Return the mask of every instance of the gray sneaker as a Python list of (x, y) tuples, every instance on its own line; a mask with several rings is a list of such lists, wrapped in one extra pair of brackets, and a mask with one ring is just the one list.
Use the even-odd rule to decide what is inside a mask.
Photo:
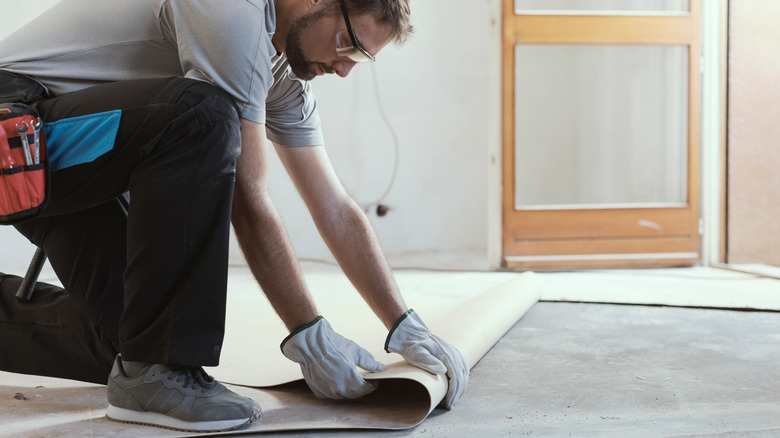
[(111, 419), (126, 422), (137, 423), (195, 432), (209, 432), (233, 430), (249, 424), (260, 416), (260, 407), (255, 401), (232, 392), (211, 377), (201, 367), (189, 367), (154, 364), (144, 368), (137, 377), (128, 377), (122, 365), (121, 356), (117, 356), (108, 380), (107, 397), (109, 405), (106, 416)]

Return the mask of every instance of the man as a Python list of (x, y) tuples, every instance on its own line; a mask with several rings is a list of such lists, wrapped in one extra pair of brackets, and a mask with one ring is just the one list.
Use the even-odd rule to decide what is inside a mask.
[[(358, 398), (376, 389), (355, 368), (376, 372), (385, 368), (365, 350), (334, 332), (326, 320), (318, 315), (267, 189), (267, 138), (271, 140), (339, 265), (389, 331), (385, 346), (411, 363), (433, 373), (447, 374), (450, 386), (443, 404), (449, 409), (467, 388), (468, 364), (456, 349), (434, 335), (404, 302), (366, 216), (340, 184), (324, 150), (315, 101), (307, 81), (326, 72), (346, 77), (357, 62), (370, 61), (391, 41), (402, 42), (410, 32), (408, 0), (139, 0), (129, 1), (65, 0), (0, 43), (0, 101), (23, 101), (42, 114), (50, 148), (51, 200), (43, 215), (16, 228), (45, 251), (67, 293), (43, 286), (29, 304), (15, 301), (9, 286), (0, 293), (1, 351), (0, 368), (10, 371), (56, 376), (108, 384), (109, 418), (198, 431), (226, 430), (244, 426), (260, 415), (255, 403), (227, 390), (200, 367), (217, 365), (224, 331), (229, 227), (231, 219), (248, 264), (273, 307), (292, 334), (281, 343), (284, 355), (300, 364), (306, 382), (318, 397)], [(115, 198), (129, 191), (130, 201), (126, 215)]]

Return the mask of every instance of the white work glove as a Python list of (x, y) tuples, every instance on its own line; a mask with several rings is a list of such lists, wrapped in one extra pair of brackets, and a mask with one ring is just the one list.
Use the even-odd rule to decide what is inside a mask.
[(414, 311), (410, 309), (400, 318), (388, 335), (385, 345), (385, 351), (399, 353), (408, 363), (434, 374), (446, 374), (449, 382), (448, 391), (442, 403), (444, 408), (451, 409), (463, 394), (468, 386), (469, 372), (469, 367), (463, 355), (453, 346), (432, 333)]
[(378, 387), (377, 383), (365, 380), (355, 367), (359, 367), (370, 372), (380, 372), (386, 369), (385, 365), (375, 360), (371, 354), (354, 342), (336, 333), (322, 316), (318, 316), (315, 320), (297, 329), (284, 339), (281, 345), (281, 350), (286, 357), (300, 365), (306, 383), (317, 397), (335, 399), (352, 399), (361, 397), (374, 391)]

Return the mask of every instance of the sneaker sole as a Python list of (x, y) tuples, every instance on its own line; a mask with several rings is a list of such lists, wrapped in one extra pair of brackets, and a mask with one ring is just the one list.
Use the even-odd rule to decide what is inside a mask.
[(181, 420), (158, 413), (137, 411), (116, 407), (109, 404), (106, 415), (109, 419), (122, 422), (154, 426), (159, 427), (190, 432), (218, 432), (234, 430), (245, 426), (256, 420), (260, 416), (260, 412), (257, 408), (251, 417), (242, 419), (193, 422)]

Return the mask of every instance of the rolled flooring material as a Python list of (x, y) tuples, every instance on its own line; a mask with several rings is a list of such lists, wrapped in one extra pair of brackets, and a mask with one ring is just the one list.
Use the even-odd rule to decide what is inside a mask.
[[(107, 404), (104, 387), (54, 379), (45, 384), (46, 388), (3, 386), (3, 392), (13, 391), (41, 396), (48, 404), (39, 403), (34, 406), (18, 401), (0, 409), (10, 421), (6, 430), (16, 436), (181, 436), (247, 435), (262, 433), (303, 430), (351, 429), (400, 430), (420, 424), (436, 407), (447, 392), (447, 380), (406, 364), (399, 355), (384, 353), (386, 330), (354, 291), (333, 276), (314, 278), (315, 294), (321, 312), (341, 334), (358, 342), (389, 367), (386, 371), (365, 376), (379, 382), (379, 388), (369, 396), (353, 401), (335, 401), (316, 398), (301, 379), (300, 369), (281, 354), (279, 343), (288, 333), (260, 292), (253, 289), (249, 278), (239, 276), (232, 281), (228, 310), (228, 327), (220, 366), (206, 370), (235, 391), (258, 401), (264, 410), (260, 420), (242, 430), (210, 434), (192, 434), (147, 426), (137, 426), (110, 421), (104, 415)], [(421, 315), (433, 332), (458, 347), (472, 368), (502, 336), (538, 301), (542, 291), (540, 277), (533, 274), (476, 274), (460, 273), (439, 275), (406, 273), (398, 278), (408, 304)]]
[[(443, 376), (436, 376), (409, 365), (399, 355), (383, 352), (386, 330), (379, 325), (365, 323), (350, 325), (341, 333), (364, 345), (379, 360), (388, 365), (387, 371), (366, 375), (367, 379), (379, 381), (379, 389), (369, 396), (356, 401), (336, 401), (317, 399), (300, 380), (301, 376), (298, 366), (283, 358), (277, 344), (272, 351), (257, 349), (249, 353), (243, 346), (264, 326), (262, 318), (252, 317), (251, 306), (242, 306), (236, 301), (228, 312), (229, 316), (243, 322), (242, 329), (228, 335), (223, 354), (225, 363), (213, 371), (214, 376), (220, 381), (253, 387), (239, 387), (237, 391), (260, 402), (264, 412), (259, 422), (246, 429), (230, 434), (319, 429), (377, 429), (396, 430), (410, 428), (422, 422), (446, 395), (447, 381)], [(454, 345), (463, 353), (472, 368), (489, 350), (539, 299), (541, 292), (540, 280), (531, 272), (515, 277), (477, 295), (453, 297), (443, 307), (449, 308), (444, 313), (435, 311), (442, 303), (412, 296), (409, 300), (420, 314), (433, 317), (428, 323), (432, 331)], [(357, 309), (350, 304), (353, 300), (338, 300), (330, 299), (326, 307), (335, 320), (358, 317)], [(260, 363), (270, 357), (277, 359), (277, 351), (282, 359), (269, 368), (279, 373), (274, 375), (265, 369), (262, 375), (255, 371), (244, 369), (245, 365)], [(282, 384), (269, 388), (255, 388), (270, 384)]]

